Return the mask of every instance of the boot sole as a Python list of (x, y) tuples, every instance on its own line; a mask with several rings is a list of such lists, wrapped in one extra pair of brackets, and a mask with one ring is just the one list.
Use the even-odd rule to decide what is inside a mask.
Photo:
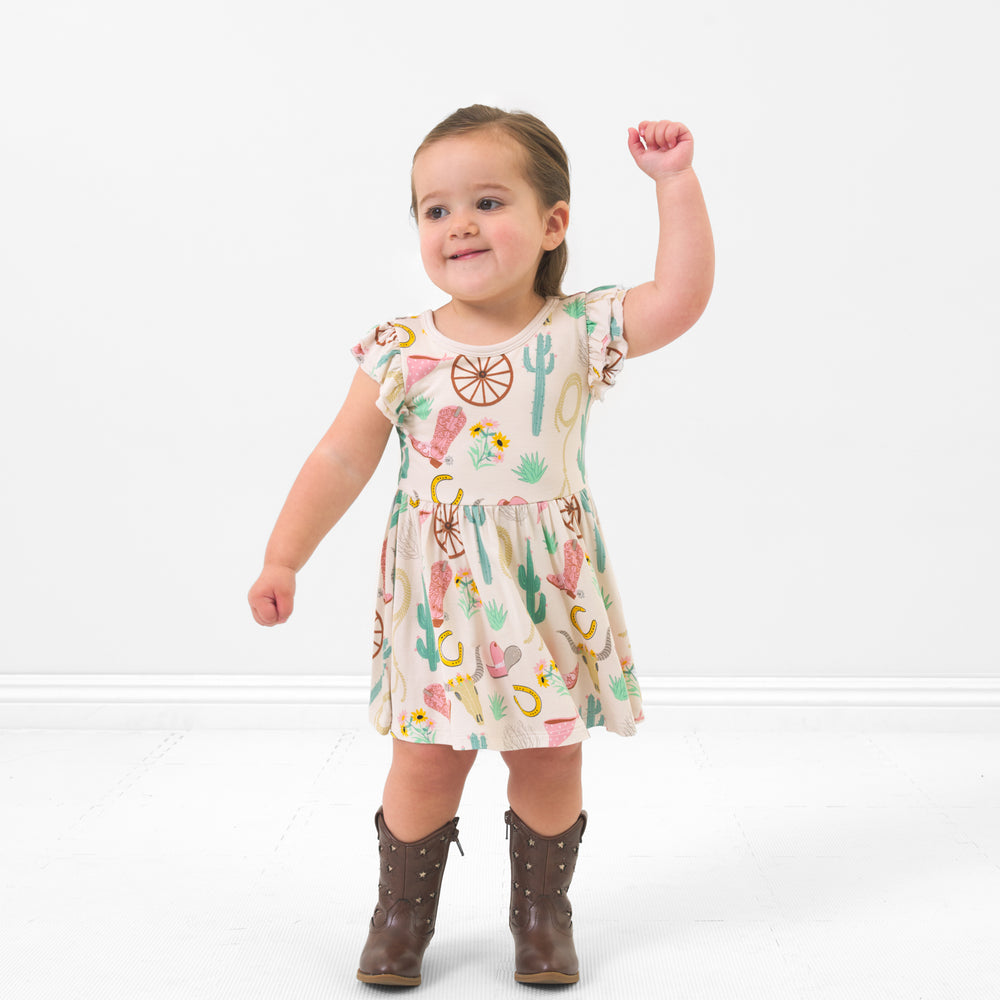
[(367, 974), (358, 969), (357, 978), (359, 981), (371, 984), (397, 986), (420, 986), (423, 978), (419, 975), (415, 977), (406, 977), (388, 973), (384, 974)]
[(573, 974), (566, 974), (553, 971), (530, 974), (515, 973), (514, 977), (516, 981), (521, 983), (544, 984), (571, 984), (579, 982), (579, 973)]

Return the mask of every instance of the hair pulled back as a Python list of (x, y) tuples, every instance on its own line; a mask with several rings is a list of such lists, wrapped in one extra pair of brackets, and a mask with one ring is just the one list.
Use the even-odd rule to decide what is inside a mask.
[[(524, 111), (509, 112), (493, 107), (477, 104), (457, 110), (434, 127), (425, 137), (414, 154), (413, 160), (429, 146), (444, 139), (480, 131), (489, 131), (504, 134), (517, 143), (524, 152), (525, 178), (533, 189), (543, 209), (548, 209), (560, 201), (570, 202), (569, 168), (567, 155), (559, 139), (540, 119)], [(534, 291), (544, 297), (561, 295), (561, 283), (569, 259), (565, 238), (556, 249), (544, 252), (535, 274)], [(411, 211), (416, 215), (416, 194), (411, 180)]]

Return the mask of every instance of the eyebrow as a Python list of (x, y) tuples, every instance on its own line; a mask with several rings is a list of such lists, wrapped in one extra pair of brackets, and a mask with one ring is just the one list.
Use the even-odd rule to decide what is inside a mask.
[[(477, 190), (487, 190), (500, 191), (508, 193), (512, 193), (512, 189), (498, 182), (485, 182), (471, 185), (472, 189)], [(441, 199), (444, 193), (435, 191), (425, 195), (418, 203), (418, 207), (422, 206), (427, 202)]]

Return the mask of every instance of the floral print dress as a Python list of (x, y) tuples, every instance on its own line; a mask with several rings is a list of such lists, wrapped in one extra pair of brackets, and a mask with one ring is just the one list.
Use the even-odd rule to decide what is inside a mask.
[(377, 406), (395, 425), (400, 447), (400, 472), (381, 553), (373, 631), (370, 719), (378, 731), (409, 742), (434, 742), (458, 748), (507, 750), (571, 744), (587, 738), (593, 726), (630, 736), (644, 716), (619, 595), (594, 501), (586, 484), (584, 453), (588, 417), (593, 399), (602, 397), (621, 369), (628, 349), (622, 333), (623, 287), (605, 286), (587, 293), (551, 298), (519, 334), (494, 346), (474, 347), (449, 339), (435, 329), (431, 311), (376, 326), (351, 350), (359, 364), (380, 386)]

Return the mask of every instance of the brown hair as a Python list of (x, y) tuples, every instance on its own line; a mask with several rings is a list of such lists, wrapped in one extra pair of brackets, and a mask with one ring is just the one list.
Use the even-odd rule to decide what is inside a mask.
[[(413, 161), (427, 147), (443, 139), (483, 130), (505, 133), (524, 150), (525, 178), (534, 190), (543, 208), (549, 208), (561, 201), (569, 203), (570, 191), (568, 157), (560, 141), (542, 121), (529, 113), (520, 111), (509, 112), (493, 107), (478, 104), (457, 110), (442, 121), (427, 134), (414, 154)], [(554, 250), (544, 252), (536, 272), (534, 290), (540, 296), (562, 295), (560, 286), (569, 259), (565, 238)], [(416, 216), (416, 197), (411, 175), (411, 212)]]

